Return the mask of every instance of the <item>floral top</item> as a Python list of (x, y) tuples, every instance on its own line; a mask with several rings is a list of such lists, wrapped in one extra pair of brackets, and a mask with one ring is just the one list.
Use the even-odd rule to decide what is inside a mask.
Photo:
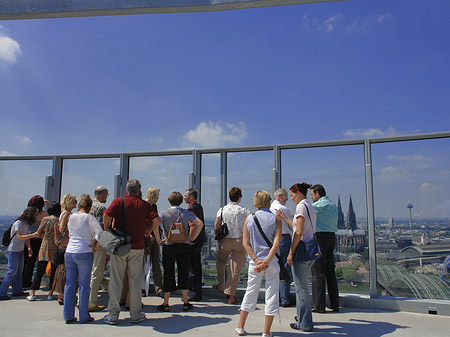
[(50, 261), (55, 253), (57, 247), (54, 239), (54, 227), (58, 222), (58, 218), (54, 216), (48, 216), (43, 218), (39, 227), (37, 231), (43, 238), (41, 246), (39, 251), (38, 260), (41, 261)]

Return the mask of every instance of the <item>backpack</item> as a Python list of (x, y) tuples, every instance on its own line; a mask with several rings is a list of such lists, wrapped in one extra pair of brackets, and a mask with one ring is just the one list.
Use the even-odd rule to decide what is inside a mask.
[(6, 247), (8, 247), (10, 243), (13, 238), (17, 233), (13, 233), (15, 234), (11, 237), (11, 232), (13, 224), (8, 228), (9, 229), (4, 232), (2, 240), (2, 245)]
[(183, 223), (178, 222), (183, 212), (182, 210), (181, 212), (176, 220), (175, 219), (170, 211), (168, 211), (174, 221), (174, 222), (170, 227), (168, 233), (168, 241), (171, 243), (182, 243), (186, 242), (188, 237), (184, 226)]

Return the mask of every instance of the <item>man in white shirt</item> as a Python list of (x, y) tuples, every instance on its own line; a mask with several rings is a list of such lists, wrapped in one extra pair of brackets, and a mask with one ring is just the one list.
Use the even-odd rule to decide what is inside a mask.
[[(272, 202), (270, 210), (275, 214), (277, 210), (283, 212), (287, 219), (292, 219), (293, 217), (289, 209), (284, 205), (288, 199), (288, 194), (286, 190), (282, 188), (278, 188), (274, 193), (274, 201)], [(286, 221), (282, 220), (282, 238), (279, 250), (279, 254), (284, 258), (284, 261), (286, 261), (288, 256), (291, 245), (291, 238), (293, 230), (292, 228)], [(295, 305), (295, 301), (290, 299), (290, 283), (280, 280), (280, 291), (281, 307), (290, 307)], [(285, 267), (291, 275), (291, 267), (285, 262)]]
[[(236, 292), (242, 267), (245, 259), (246, 253), (242, 243), (244, 221), (251, 212), (239, 204), (242, 197), (242, 192), (240, 188), (236, 187), (232, 187), (229, 192), (230, 202), (218, 210), (214, 226), (215, 231), (223, 224), (221, 223), (226, 223), (228, 228), (229, 234), (218, 242), (219, 247), (218, 252), (216, 265), (219, 284), (213, 285), (213, 288), (229, 296), (228, 304), (235, 304), (240, 301), (236, 297)], [(225, 283), (225, 271), (228, 258), (231, 253), (230, 266), (230, 272)]]

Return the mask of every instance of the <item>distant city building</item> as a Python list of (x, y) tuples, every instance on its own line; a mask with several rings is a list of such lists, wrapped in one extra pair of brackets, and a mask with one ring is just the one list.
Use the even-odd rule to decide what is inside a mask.
[(338, 200), (338, 230), (336, 234), (336, 251), (342, 253), (346, 253), (347, 249), (350, 248), (355, 252), (359, 253), (363, 252), (366, 247), (368, 247), (368, 240), (365, 229), (357, 229), (356, 216), (353, 207), (352, 199), (350, 194), (349, 207), (347, 214), (347, 222), (344, 221), (344, 217), (341, 206), (340, 197), (339, 195)]
[(389, 216), (388, 221), (388, 227), (391, 231), (392, 230), (394, 229), (394, 221), (392, 217), (393, 216)]
[(345, 225), (344, 214), (343, 215), (340, 199), (340, 195), (338, 195), (338, 222), (337, 226), (338, 230), (341, 229), (345, 229)]

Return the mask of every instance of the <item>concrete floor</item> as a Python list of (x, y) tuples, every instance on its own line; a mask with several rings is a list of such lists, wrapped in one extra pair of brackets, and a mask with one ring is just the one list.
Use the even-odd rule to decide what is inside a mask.
[[(239, 306), (225, 304), (225, 298), (210, 297), (201, 302), (195, 302), (192, 312), (183, 312), (179, 295), (173, 295), (171, 299), (171, 313), (162, 313), (157, 311), (155, 307), (163, 302), (160, 298), (153, 296), (143, 298), (144, 310), (148, 319), (137, 325), (131, 324), (128, 312), (121, 312), (119, 326), (109, 326), (101, 321), (106, 312), (93, 313), (94, 322), (87, 324), (77, 324), (65, 325), (62, 318), (62, 308), (55, 301), (49, 302), (45, 300), (46, 296), (44, 292), (38, 292), (39, 301), (29, 302), (23, 297), (0, 302), (1, 336), (51, 337), (94, 336), (122, 337), (126, 336), (141, 337), (171, 335), (181, 334), (185, 336), (238, 336), (234, 331), (239, 319)], [(450, 318), (446, 316), (347, 308), (342, 308), (339, 313), (313, 314), (316, 329), (310, 334), (316, 336), (335, 336), (375, 337), (379, 336), (436, 337), (449, 337), (450, 325)], [(272, 330), (274, 336), (284, 337), (308, 334), (292, 330), (289, 326), (296, 313), (294, 308), (280, 308), (281, 320), (275, 319)], [(250, 314), (245, 328), (249, 336), (261, 336), (264, 319), (264, 304), (259, 302), (256, 312)], [(99, 304), (106, 304), (108, 294), (102, 291)]]

